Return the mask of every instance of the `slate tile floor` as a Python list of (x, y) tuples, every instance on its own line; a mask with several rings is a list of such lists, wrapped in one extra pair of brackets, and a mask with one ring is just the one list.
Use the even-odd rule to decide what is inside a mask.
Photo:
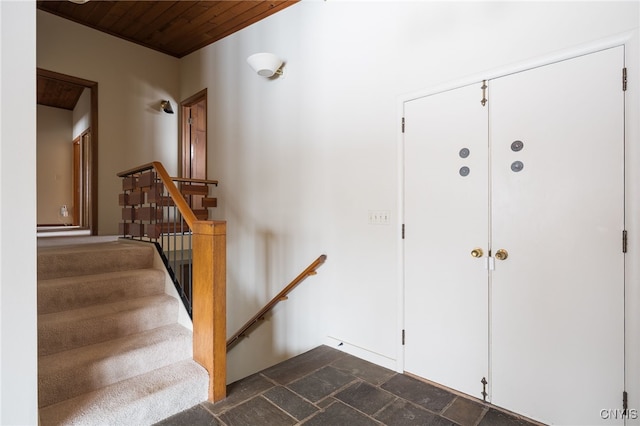
[(318, 426), (418, 425), (423, 426), (532, 426), (538, 424), (498, 410), (490, 405), (475, 400), (462, 397), (440, 388), (378, 366), (327, 346), (321, 346), (310, 351), (229, 385), (226, 399), (215, 404), (204, 402), (156, 424), (158, 426), (218, 426), (278, 426), (295, 425)]

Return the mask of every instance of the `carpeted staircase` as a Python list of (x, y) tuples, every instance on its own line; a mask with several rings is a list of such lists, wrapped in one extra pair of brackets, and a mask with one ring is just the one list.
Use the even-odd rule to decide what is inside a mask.
[(165, 294), (165, 272), (152, 268), (155, 248), (151, 245), (116, 241), (103, 243), (38, 248), (38, 347), (39, 361), (38, 374), (40, 421), (42, 426), (70, 424), (81, 425), (150, 425), (207, 399), (208, 377), (206, 370), (192, 360), (192, 332), (178, 323), (178, 300)]

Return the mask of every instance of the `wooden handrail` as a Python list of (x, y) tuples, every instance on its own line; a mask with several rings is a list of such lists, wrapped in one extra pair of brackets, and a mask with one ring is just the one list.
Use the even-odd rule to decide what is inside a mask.
[(147, 170), (150, 170), (154, 168), (156, 164), (162, 164), (158, 162), (151, 162), (117, 173), (117, 176), (122, 178), (133, 174), (137, 174)]
[[(160, 162), (151, 162), (116, 174), (119, 177), (124, 177), (133, 174), (141, 173), (141, 172), (155, 168), (159, 165), (164, 169), (164, 168)], [(179, 177), (171, 177), (171, 180), (179, 182), (187, 182), (209, 184), (218, 185), (218, 181), (216, 180), (199, 179)]]
[(192, 178), (176, 177), (172, 177), (171, 179), (176, 182), (194, 183), (198, 183), (207, 184), (207, 185), (212, 184), (216, 186), (218, 186), (218, 181), (216, 180), (198, 179)]
[(208, 221), (198, 220), (174, 182), (176, 178), (171, 178), (164, 167), (160, 162), (151, 162), (117, 174), (121, 178), (154, 169), (191, 231), (193, 236), (192, 247), (192, 293), (193, 345), (193, 358), (209, 372), (209, 401), (216, 402), (226, 397), (226, 347), (225, 343), (226, 333), (226, 221)]
[(195, 222), (198, 220), (194, 213), (182, 194), (173, 182), (173, 181), (161, 163), (157, 162), (152, 162), (153, 166), (168, 192), (185, 220), (190, 228), (193, 229)]
[(198, 220), (182, 194), (175, 185), (163, 165), (159, 162), (154, 161), (116, 174), (119, 177), (125, 177), (134, 174), (140, 173), (148, 170), (155, 169), (174, 202), (190, 228), (193, 228), (194, 223)]
[(242, 337), (246, 337), (247, 331), (251, 328), (269, 312), (279, 302), (286, 299), (287, 295), (301, 282), (309, 276), (314, 275), (317, 273), (316, 269), (322, 265), (328, 257), (324, 254), (320, 256), (312, 263), (268, 303), (261, 309), (235, 333), (226, 341), (227, 351), (237, 343)]

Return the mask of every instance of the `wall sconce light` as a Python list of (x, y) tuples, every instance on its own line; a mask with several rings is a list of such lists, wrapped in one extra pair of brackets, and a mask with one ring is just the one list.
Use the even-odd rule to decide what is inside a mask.
[(169, 114), (173, 114), (174, 112), (172, 108), (169, 100), (164, 100), (162, 101), (161, 102), (161, 108), (164, 112)]
[(248, 57), (247, 61), (257, 74), (264, 77), (271, 77), (275, 75), (283, 75), (283, 61), (273, 54), (269, 53), (257, 53)]

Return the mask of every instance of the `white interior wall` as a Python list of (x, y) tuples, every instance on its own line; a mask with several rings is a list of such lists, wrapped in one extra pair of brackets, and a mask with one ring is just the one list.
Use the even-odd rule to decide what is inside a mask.
[[(233, 380), (322, 343), (339, 344), (348, 351), (392, 368), (401, 367), (399, 282), (401, 277), (399, 219), (398, 100), (404, 94), (444, 84), (489, 70), (532, 59), (638, 28), (638, 2), (326, 2), (301, 2), (181, 60), (181, 99), (208, 87), (209, 177), (220, 181), (216, 218), (228, 220), (228, 332), (233, 332), (290, 279), (320, 253), (328, 254), (327, 264), (279, 306), (268, 322), (235, 347), (229, 354), (229, 380)], [(285, 78), (269, 80), (256, 76), (245, 62), (250, 54), (262, 51), (272, 52), (286, 60)], [(367, 220), (369, 210), (391, 211), (390, 225), (370, 225)]]
[[(220, 180), (218, 218), (228, 220), (229, 331), (233, 331), (322, 251), (328, 254), (327, 264), (292, 294), (289, 301), (278, 306), (273, 318), (230, 353), (230, 381), (320, 343), (330, 336), (346, 343), (347, 348), (384, 364), (398, 364), (397, 288), (399, 272), (398, 168), (396, 158), (398, 119), (396, 112), (398, 95), (543, 55), (638, 27), (638, 3), (590, 2), (437, 3), (433, 2), (304, 2), (291, 7), (180, 61), (180, 90), (170, 91), (155, 67), (134, 57), (149, 55), (153, 61), (176, 63), (172, 60), (38, 11), (38, 66), (100, 82), (100, 148), (109, 152), (101, 159), (100, 188), (101, 232), (107, 233), (117, 205), (105, 210), (104, 203), (112, 203), (119, 184), (105, 184), (117, 171), (149, 160), (137, 147), (149, 147), (160, 161), (176, 161), (177, 121), (167, 124), (154, 108), (163, 91), (173, 102), (187, 97), (205, 87), (209, 87), (209, 177)], [(244, 61), (249, 54), (265, 50), (278, 54), (288, 62), (286, 78), (270, 81), (254, 75)], [(367, 210), (390, 210), (391, 225), (368, 225)], [(638, 406), (638, 385), (630, 382), (630, 402)], [(170, 135), (151, 144), (147, 133)], [(151, 110), (141, 114), (135, 107), (142, 101)], [(119, 51), (116, 58), (103, 54), (106, 48)], [(638, 261), (629, 261), (632, 272), (637, 277)], [(118, 90), (119, 80), (130, 90)], [(256, 352), (263, 356), (252, 362)], [(631, 241), (640, 242), (635, 233)]]
[(98, 206), (98, 233), (103, 235), (116, 234), (120, 209), (117, 203), (117, 196), (122, 186), (115, 173), (156, 160), (162, 162), (171, 174), (177, 173), (177, 158), (178, 114), (169, 115), (160, 110), (161, 99), (169, 99), (175, 106), (179, 84), (177, 59), (38, 10), (37, 15), (37, 67), (98, 82), (99, 135)]
[(73, 112), (68, 110), (39, 105), (37, 105), (37, 114), (37, 224), (58, 225), (69, 224), (73, 221), (71, 217), (63, 217), (59, 214), (61, 206), (66, 205), (70, 214), (73, 212), (73, 190), (72, 186), (73, 176), (73, 153), (72, 144)]
[(0, 1), (0, 342), (0, 425), (38, 425), (37, 402), (36, 252), (36, 110), (35, 39), (36, 33), (35, 2)]
[(91, 91), (89, 88), (85, 88), (77, 102), (72, 114), (73, 130), (72, 135), (73, 141), (91, 126)]

